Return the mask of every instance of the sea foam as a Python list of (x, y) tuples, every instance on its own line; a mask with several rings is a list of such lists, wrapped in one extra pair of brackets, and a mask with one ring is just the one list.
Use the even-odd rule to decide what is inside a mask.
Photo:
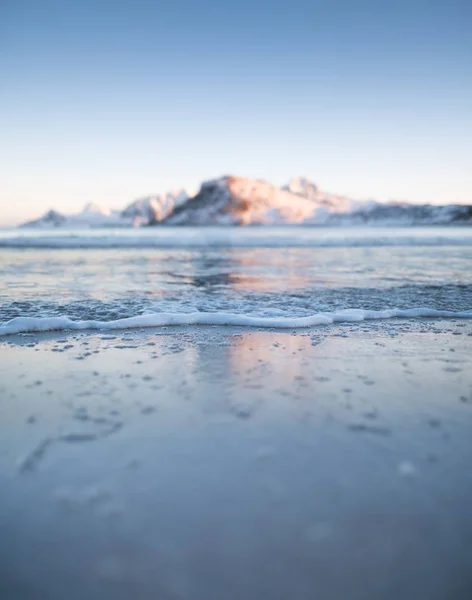
[(375, 320), (397, 318), (457, 318), (472, 319), (472, 310), (458, 312), (417, 307), (419, 308), (401, 309), (396, 308), (381, 310), (347, 309), (333, 312), (317, 313), (309, 316), (299, 317), (266, 317), (226, 313), (222, 312), (160, 313), (144, 314), (111, 321), (86, 320), (82, 321), (73, 320), (66, 316), (50, 317), (17, 317), (0, 324), (0, 336), (13, 334), (67, 330), (109, 330), (147, 328), (169, 326), (210, 325), (223, 326), (238, 326), (285, 329), (290, 328), (305, 328), (323, 325), (327, 325), (337, 322), (358, 322), (366, 320)]

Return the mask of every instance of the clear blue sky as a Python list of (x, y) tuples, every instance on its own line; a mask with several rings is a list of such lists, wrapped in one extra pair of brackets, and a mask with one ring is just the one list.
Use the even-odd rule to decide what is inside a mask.
[(441, 203), (472, 202), (472, 2), (455, 0), (174, 0), (129, 2), (90, 0), (0, 0), (0, 223), (10, 223), (33, 217), (52, 207), (72, 213), (90, 201), (119, 209), (137, 197), (183, 186), (195, 187), (200, 181), (227, 173), (262, 178), (279, 185), (294, 175), (305, 175), (327, 190), (357, 197)]

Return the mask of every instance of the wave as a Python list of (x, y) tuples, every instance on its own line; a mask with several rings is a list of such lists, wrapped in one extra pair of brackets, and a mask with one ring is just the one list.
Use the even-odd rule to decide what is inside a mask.
[(358, 322), (366, 320), (374, 320), (398, 318), (457, 318), (472, 319), (472, 310), (458, 312), (418, 307), (420, 308), (402, 309), (396, 308), (381, 310), (348, 309), (332, 312), (320, 313), (303, 317), (264, 317), (220, 312), (210, 313), (201, 312), (183, 313), (158, 313), (146, 314), (110, 321), (102, 321), (92, 320), (76, 321), (66, 316), (52, 317), (17, 317), (0, 325), (0, 336), (23, 333), (69, 330), (112, 330), (146, 328), (169, 326), (209, 325), (258, 327), (263, 328), (293, 329), (332, 324), (336, 322)]
[(413, 232), (411, 228), (344, 228), (340, 229), (293, 226), (292, 227), (264, 229), (258, 228), (162, 228), (152, 232), (149, 228), (138, 233), (126, 231), (107, 234), (102, 231), (94, 233), (60, 232), (44, 232), (26, 235), (10, 231), (0, 237), (0, 248), (63, 249), (143, 249), (240, 248), (253, 248), (257, 247), (274, 248), (312, 248), (416, 246), (472, 246), (472, 230), (464, 228), (415, 228)]

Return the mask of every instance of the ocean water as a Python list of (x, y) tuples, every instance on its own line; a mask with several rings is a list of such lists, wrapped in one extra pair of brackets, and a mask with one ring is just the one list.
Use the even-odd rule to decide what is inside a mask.
[(304, 227), (262, 228), (162, 228), (135, 230), (6, 230), (0, 232), (0, 333), (81, 327), (103, 327), (113, 321), (141, 317), (115, 326), (137, 327), (153, 325), (197, 323), (296, 327), (329, 323), (335, 320), (355, 320), (401, 316), (439, 316), (454, 313), (466, 318), (472, 315), (472, 228), (461, 227), (383, 228), (326, 228)]

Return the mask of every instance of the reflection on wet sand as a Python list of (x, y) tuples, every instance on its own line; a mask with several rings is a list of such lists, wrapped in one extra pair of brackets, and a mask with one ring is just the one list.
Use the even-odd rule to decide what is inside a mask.
[(282, 256), (267, 249), (233, 249), (229, 248), (216, 254), (201, 253), (201, 256), (193, 256), (193, 260), (183, 265), (183, 269), (178, 272), (171, 272), (167, 270), (163, 272), (168, 278), (168, 283), (176, 285), (186, 284), (210, 291), (214, 288), (226, 287), (238, 292), (284, 292), (288, 290), (303, 289), (307, 286), (309, 280), (306, 274), (306, 264), (294, 255), (292, 261), (289, 250)]
[(277, 336), (277, 341), (267, 344), (268, 336), (274, 337), (274, 333), (260, 332), (245, 332), (234, 336), (231, 345), (227, 347), (229, 365), (232, 376), (245, 384), (249, 384), (253, 380), (260, 378), (261, 372), (270, 373), (271, 379), (274, 384), (280, 379), (280, 385), (290, 383), (295, 379), (303, 376), (308, 364), (308, 358), (313, 350), (310, 337), (302, 334), (293, 335), (284, 333)]

